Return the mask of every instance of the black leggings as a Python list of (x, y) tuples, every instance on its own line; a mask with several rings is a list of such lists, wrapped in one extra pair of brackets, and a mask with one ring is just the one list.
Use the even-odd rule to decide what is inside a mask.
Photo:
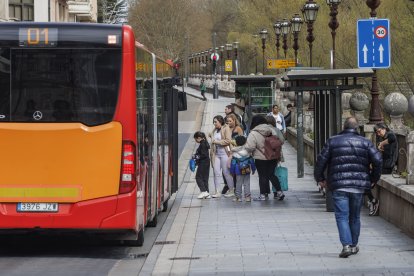
[(210, 166), (210, 161), (208, 160), (202, 160), (204, 161), (200, 161), (197, 168), (196, 177), (195, 176), (197, 184), (201, 192), (209, 192), (208, 182), (209, 178)]
[(265, 160), (255, 159), (255, 163), (259, 178), (259, 182), (260, 194), (270, 194), (270, 189), (269, 182), (270, 180), (272, 184), (276, 191), (281, 191), (281, 188), (279, 180), (275, 174), (274, 173), (276, 167), (279, 161), (275, 160)]

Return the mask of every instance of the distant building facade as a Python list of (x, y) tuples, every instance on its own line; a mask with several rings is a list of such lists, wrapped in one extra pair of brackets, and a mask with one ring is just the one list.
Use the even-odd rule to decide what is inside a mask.
[(97, 0), (0, 0), (0, 21), (24, 21), (47, 22), (97, 22)]

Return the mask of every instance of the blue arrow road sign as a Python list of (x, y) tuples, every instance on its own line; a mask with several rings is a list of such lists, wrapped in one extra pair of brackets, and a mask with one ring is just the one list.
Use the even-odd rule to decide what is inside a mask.
[(390, 38), (389, 19), (364, 19), (358, 20), (357, 27), (357, 38), (358, 60), (358, 68), (389, 68), (391, 64)]

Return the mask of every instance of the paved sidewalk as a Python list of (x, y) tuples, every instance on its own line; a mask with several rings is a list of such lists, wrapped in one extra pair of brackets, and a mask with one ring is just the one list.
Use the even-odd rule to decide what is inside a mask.
[[(168, 244), (154, 246), (142, 270), (140, 275), (316, 275), (414, 275), (414, 240), (404, 234), (397, 228), (379, 217), (369, 217), (367, 208), (362, 210), (362, 222), (359, 253), (346, 259), (337, 258), (341, 249), (333, 213), (325, 212), (325, 200), (318, 191), (312, 177), (312, 167), (305, 163), (305, 177), (298, 180), (296, 170), (296, 150), (288, 144), (284, 145), (285, 166), (289, 168), (289, 190), (284, 201), (271, 200), (262, 202), (245, 202), (237, 203), (225, 198), (198, 200), (197, 196), (199, 191), (195, 182), (195, 175), (187, 167), (188, 161), (197, 144), (190, 138), (180, 160), (180, 167), (182, 183), (169, 216), (157, 240)], [(213, 101), (211, 94), (206, 94), (207, 98), (202, 126), (202, 131), (211, 131), (213, 127), (212, 120), (215, 115), (223, 113), (225, 106), (234, 100), (221, 97)], [(259, 192), (257, 174), (251, 177), (252, 194), (256, 196)], [(186, 88), (187, 93), (201, 96), (197, 90)], [(210, 188), (214, 184), (211, 171), (210, 176)]]

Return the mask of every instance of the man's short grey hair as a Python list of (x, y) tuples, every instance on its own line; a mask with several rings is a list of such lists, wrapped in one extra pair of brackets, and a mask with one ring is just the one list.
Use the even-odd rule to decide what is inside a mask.
[(350, 117), (346, 118), (346, 119), (344, 123), (344, 129), (355, 129), (359, 127), (359, 124), (356, 118), (354, 117)]

